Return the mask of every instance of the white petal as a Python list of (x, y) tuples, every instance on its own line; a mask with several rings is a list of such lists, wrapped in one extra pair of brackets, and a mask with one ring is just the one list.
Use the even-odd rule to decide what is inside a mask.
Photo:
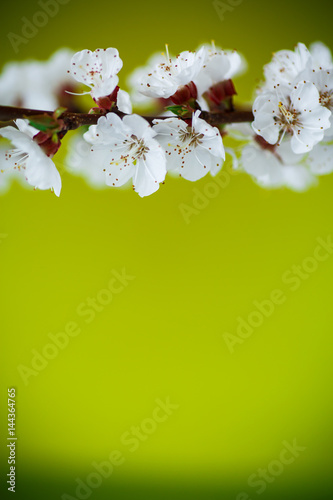
[(333, 170), (333, 145), (317, 144), (309, 154), (308, 158), (308, 162), (310, 167), (311, 172), (316, 175), (325, 175), (331, 173)]
[(68, 153), (66, 157), (65, 164), (66, 169), (70, 174), (83, 177), (87, 183), (91, 187), (100, 189), (106, 187), (105, 178), (105, 172), (103, 172), (103, 168), (105, 168), (105, 152), (98, 151), (94, 151), (94, 153), (90, 153), (90, 144), (86, 142), (80, 134), (71, 137), (68, 147)]
[(299, 192), (304, 191), (308, 189), (316, 183), (316, 178), (305, 166), (299, 165), (292, 166), (283, 166), (283, 172), (285, 183), (285, 185), (291, 189)]
[(330, 49), (325, 45), (321, 42), (315, 42), (310, 45), (310, 52), (312, 56), (314, 62), (316, 66), (321, 67), (325, 69), (329, 69), (333, 67), (333, 63), (332, 56)]
[(99, 82), (96, 84), (94, 86), (91, 90), (91, 96), (96, 99), (110, 95), (118, 84), (119, 80), (118, 76), (115, 75), (106, 79), (105, 81)]
[(305, 153), (310, 151), (316, 143), (323, 139), (323, 131), (317, 130), (310, 130), (303, 128), (299, 128), (295, 130), (290, 142), (293, 153), (300, 154)]
[(106, 96), (112, 92), (118, 83), (118, 77), (116, 76), (122, 67), (122, 61), (119, 56), (117, 49), (111, 48), (105, 49), (107, 50), (99, 49), (93, 52), (89, 50), (84, 50), (75, 54), (71, 61), (71, 74), (76, 80), (92, 88), (91, 94), (95, 98)]
[(135, 166), (132, 164), (127, 164), (124, 162), (119, 163), (121, 164), (115, 165), (117, 164), (108, 165), (106, 168), (106, 183), (108, 186), (117, 187), (121, 186), (127, 183), (131, 179), (135, 172)]
[(247, 67), (247, 63), (246, 60), (243, 55), (239, 53), (235, 50), (226, 50), (225, 53), (227, 54), (229, 61), (230, 65), (230, 69), (224, 78), (229, 79), (242, 74), (246, 71)]
[(132, 105), (131, 101), (130, 96), (126, 91), (119, 89), (117, 95), (117, 106), (120, 111), (124, 113), (131, 114), (132, 112)]
[(25, 152), (29, 152), (28, 151), (32, 144), (34, 144), (31, 138), (23, 132), (11, 126), (7, 126), (0, 129), (0, 136), (4, 137), (10, 140), (16, 148)]
[(26, 161), (26, 166), (25, 173), (28, 183), (37, 188), (42, 190), (49, 189), (53, 189), (55, 194), (58, 196), (60, 195), (61, 187), (61, 177), (52, 160), (45, 155), (41, 152), (40, 154), (30, 155)]
[[(223, 163), (223, 159), (222, 161), (221, 157), (214, 156), (212, 155), (211, 161), (210, 174), (213, 176), (217, 175), (217, 173), (221, 170)], [(233, 165), (234, 169), (235, 167), (235, 162)], [(235, 158), (236, 157), (232, 158), (235, 159)], [(229, 154), (231, 154), (230, 152)]]
[(281, 168), (281, 164), (271, 151), (265, 150), (253, 145), (248, 145), (243, 148), (242, 152), (241, 159), (242, 166), (246, 172), (258, 178), (267, 175), (274, 170), (279, 171)]
[(276, 147), (276, 152), (282, 160), (285, 165), (292, 165), (297, 164), (301, 161), (302, 161), (305, 156), (306, 155), (295, 154), (292, 149), (291, 146), (291, 142), (290, 140), (286, 140)]
[(208, 172), (211, 166), (211, 155), (205, 151), (198, 148), (194, 148), (191, 152), (184, 154), (184, 157), (179, 157), (180, 168), (179, 171), (181, 176), (186, 179), (190, 181), (196, 181), (205, 176)]
[(200, 141), (200, 147), (205, 148), (211, 154), (218, 157), (225, 159), (225, 153), (222, 139), (221, 135), (219, 131), (216, 127), (213, 127), (204, 120), (199, 117), (200, 111), (196, 111), (195, 115), (193, 117), (192, 122), (192, 126), (195, 131), (196, 132), (204, 136)]
[(106, 145), (111, 143), (113, 144), (118, 141), (122, 141), (130, 137), (131, 133), (130, 129), (126, 126), (118, 115), (114, 113), (109, 113), (105, 116), (103, 116), (98, 119), (97, 125), (93, 125), (89, 127), (88, 131), (83, 136), (86, 141), (94, 145)]
[(132, 132), (139, 138), (147, 137), (147, 133), (151, 138), (153, 134), (149, 122), (142, 117), (136, 114), (132, 114), (134, 115), (128, 115), (123, 118), (123, 122), (127, 127), (131, 128)]
[(298, 84), (296, 89), (293, 89), (290, 95), (290, 98), (294, 108), (302, 113), (304, 109), (308, 110), (312, 110), (314, 108), (318, 106), (319, 100), (319, 93), (315, 86), (309, 82), (304, 83), (302, 82)]
[(150, 167), (145, 160), (141, 159), (137, 162), (136, 168), (136, 172), (133, 179), (133, 183), (135, 191), (142, 197), (148, 196), (152, 194), (158, 190), (159, 186), (159, 182), (155, 178), (151, 171)]
[(254, 120), (252, 123), (252, 127), (255, 132), (259, 135), (263, 137), (269, 144), (276, 144), (278, 140), (279, 136), (279, 128), (278, 123), (274, 121), (273, 116), (269, 115), (262, 115)]

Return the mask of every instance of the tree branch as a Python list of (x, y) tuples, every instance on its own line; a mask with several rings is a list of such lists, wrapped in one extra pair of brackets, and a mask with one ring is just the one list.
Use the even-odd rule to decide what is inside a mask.
[[(211, 112), (202, 111), (200, 117), (209, 123), (210, 125), (215, 126), (222, 124), (240, 123), (245, 122), (250, 122), (254, 120), (254, 118), (251, 110), (246, 109), (242, 110), (225, 111), (210, 113)], [(0, 122), (8, 122), (19, 118), (24, 119), (29, 119), (29, 117), (40, 115), (53, 116), (53, 111), (46, 111), (7, 106), (0, 106)], [(74, 130), (84, 125), (91, 125), (96, 124), (99, 118), (107, 113), (107, 112), (101, 114), (75, 113), (66, 111), (61, 115), (61, 119), (65, 122), (66, 130)], [(171, 117), (151, 116), (146, 116), (142, 116), (150, 123), (152, 123), (154, 119), (166, 119)], [(120, 117), (126, 116), (126, 114), (119, 111), (113, 111)]]

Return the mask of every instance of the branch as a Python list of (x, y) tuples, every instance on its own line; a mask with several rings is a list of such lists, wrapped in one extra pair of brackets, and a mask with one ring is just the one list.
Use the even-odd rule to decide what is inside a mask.
[[(212, 126), (216, 126), (222, 124), (226, 124), (246, 122), (251, 122), (255, 119), (251, 110), (244, 109), (244, 110), (223, 111), (213, 113), (202, 111), (200, 117)], [(108, 113), (107, 111), (101, 114), (75, 113), (65, 111), (61, 116), (61, 118), (65, 124), (67, 130), (74, 130), (84, 125), (95, 125), (100, 117)], [(29, 119), (29, 117), (40, 115), (53, 116), (53, 111), (46, 111), (7, 106), (0, 106), (0, 122), (8, 122), (19, 118), (24, 119)], [(143, 116), (151, 125), (154, 119), (166, 119), (171, 117), (151, 116)], [(116, 110), (115, 113), (120, 117), (126, 116), (126, 114)]]

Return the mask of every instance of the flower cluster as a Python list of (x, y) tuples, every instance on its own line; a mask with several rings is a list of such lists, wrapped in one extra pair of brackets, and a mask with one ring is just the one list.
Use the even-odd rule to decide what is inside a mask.
[[(37, 189), (52, 189), (58, 197), (61, 189), (61, 177), (52, 159), (67, 131), (89, 124), (88, 130), (70, 139), (67, 169), (72, 173), (82, 175), (93, 185), (116, 187), (130, 184), (141, 197), (153, 194), (164, 181), (168, 172), (195, 182), (209, 173), (214, 177), (223, 166), (226, 152), (231, 154), (236, 169), (238, 164), (235, 152), (223, 144), (230, 138), (241, 141), (240, 167), (261, 186), (267, 188), (288, 187), (297, 191), (305, 190), (316, 182), (317, 176), (330, 173), (333, 169), (333, 147), (330, 142), (333, 138), (332, 116), (333, 104), (333, 62), (330, 50), (318, 41), (308, 49), (301, 42), (293, 51), (285, 50), (275, 53), (271, 62), (264, 67), (265, 80), (257, 90), (252, 111), (237, 111), (233, 102), (236, 90), (233, 79), (246, 69), (245, 59), (238, 52), (219, 48), (213, 42), (194, 51), (184, 51), (176, 56), (170, 55), (168, 45), (164, 53), (152, 55), (145, 66), (137, 68), (128, 79), (129, 93), (120, 88), (119, 74), (124, 64), (116, 48), (84, 50), (74, 54), (67, 49), (60, 50), (44, 63), (35, 61), (8, 64), (0, 77), (0, 112), (11, 113), (5, 106), (21, 106), (43, 111), (22, 110), (21, 116), (13, 107), (13, 123), (2, 126), (0, 136), (12, 143), (12, 149), (0, 147), (0, 188), (2, 174), (13, 171)], [(85, 101), (81, 95), (90, 95), (94, 103), (88, 113), (82, 112)], [(133, 105), (143, 110), (143, 114), (132, 113)], [(253, 125), (238, 124), (247, 121)]]
[(77, 84), (67, 72), (69, 68), (71, 59), (74, 55), (73, 51), (66, 49), (60, 49), (47, 61), (43, 62), (34, 60), (30, 60), (22, 63), (16, 62), (10, 62), (4, 66), (0, 79), (0, 105), (19, 106), (41, 110), (49, 110), (53, 111), (60, 106), (71, 107), (75, 110), (73, 105), (69, 99), (69, 94), (65, 91), (75, 91)]
[[(251, 126), (256, 134), (242, 152), (242, 163), (245, 170), (253, 176), (260, 185), (267, 187), (277, 187), (286, 186), (297, 191), (301, 191), (316, 183), (317, 175), (329, 174), (333, 169), (333, 147), (328, 143), (333, 137), (332, 117), (333, 103), (333, 62), (331, 54), (327, 47), (318, 42), (312, 45), (309, 50), (300, 42), (293, 51), (285, 50), (275, 53), (271, 61), (264, 68), (265, 80), (257, 90), (257, 95), (253, 104), (254, 121)], [(255, 160), (248, 159), (252, 155)]]

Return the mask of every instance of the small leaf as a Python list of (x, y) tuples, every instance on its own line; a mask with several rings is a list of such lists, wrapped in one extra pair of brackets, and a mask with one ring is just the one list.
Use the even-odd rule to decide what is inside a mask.
[(59, 125), (57, 121), (51, 116), (45, 115), (36, 115), (27, 117), (31, 125), (41, 131), (45, 132), (51, 129), (57, 129)]
[(67, 111), (67, 108), (63, 107), (59, 107), (54, 111), (53, 115), (55, 119), (58, 119), (63, 113)]
[(172, 112), (178, 116), (185, 116), (187, 113), (188, 115), (188, 109), (185, 107), (181, 105), (175, 105), (173, 106), (168, 106), (166, 109)]
[(35, 115), (26, 117), (29, 121), (30, 125), (31, 125), (35, 128), (43, 132), (56, 132), (62, 129), (62, 120), (58, 120), (52, 116), (46, 115), (41, 115), (43, 114), (39, 115)]

